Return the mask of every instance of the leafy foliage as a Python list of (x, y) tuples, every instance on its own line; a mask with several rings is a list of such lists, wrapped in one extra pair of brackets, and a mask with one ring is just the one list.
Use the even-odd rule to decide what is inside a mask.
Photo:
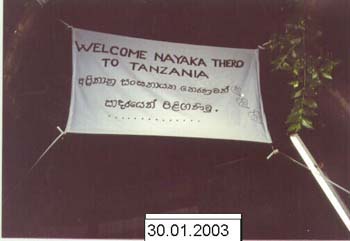
[(274, 71), (282, 71), (287, 73), (289, 77), (288, 82), (292, 89), (292, 93), (291, 98), (293, 102), (293, 107), (286, 121), (289, 133), (296, 133), (304, 128), (313, 129), (314, 127), (313, 121), (317, 113), (318, 105), (317, 98), (320, 88), (327, 86), (327, 82), (333, 78), (333, 72), (338, 62), (332, 57), (330, 53), (324, 50), (321, 46), (320, 41), (322, 33), (316, 26), (309, 17), (305, 18), (302, 17), (291, 23), (286, 24), (283, 33), (274, 34), (265, 46), (272, 54), (272, 58), (271, 63)]

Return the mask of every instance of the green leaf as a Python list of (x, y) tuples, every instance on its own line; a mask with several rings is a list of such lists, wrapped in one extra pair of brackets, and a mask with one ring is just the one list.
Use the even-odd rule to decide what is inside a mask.
[(275, 70), (277, 70), (281, 69), (281, 67), (283, 63), (284, 60), (281, 58), (276, 58), (276, 59), (271, 62), (271, 63), (274, 67)]
[(315, 109), (318, 107), (317, 102), (315, 100), (308, 98), (309, 99), (304, 99), (304, 104), (310, 108)]
[(329, 74), (324, 72), (322, 72), (322, 76), (327, 79), (331, 79), (330, 80), (334, 78)]
[(293, 46), (294, 45), (301, 43), (302, 40), (301, 37), (297, 37), (299, 38), (291, 39), (290, 42)]
[(301, 116), (297, 111), (295, 112), (290, 113), (287, 119), (286, 123), (288, 124), (295, 123), (299, 122), (299, 120)]
[(292, 133), (296, 133), (301, 130), (301, 126), (298, 122), (298, 124), (293, 124), (289, 126), (288, 131), (288, 132)]
[(297, 88), (299, 85), (299, 81), (297, 80), (295, 80), (288, 83), (294, 88)]
[(282, 68), (286, 70), (287, 70), (291, 67), (290, 66), (287, 62), (283, 62), (282, 64)]
[(301, 125), (309, 129), (314, 129), (313, 125), (311, 121), (305, 118), (303, 118), (301, 123), (303, 124)]
[(296, 76), (298, 76), (299, 72), (297, 68), (293, 68), (293, 74)]
[(312, 79), (317, 79), (318, 77), (318, 73), (317, 72), (313, 72), (312, 77)]
[(299, 89), (301, 90), (296, 91), (293, 96), (292, 98), (297, 98), (301, 96), (303, 92), (304, 89)]

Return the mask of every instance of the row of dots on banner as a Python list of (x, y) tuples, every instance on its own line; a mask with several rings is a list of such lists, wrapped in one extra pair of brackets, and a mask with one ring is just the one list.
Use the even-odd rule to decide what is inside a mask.
[(116, 116), (108, 115), (109, 118), (113, 118), (117, 120), (134, 120), (151, 121), (168, 122), (195, 122), (199, 123), (200, 121), (201, 120), (197, 120), (179, 119), (168, 119), (158, 118), (140, 117), (127, 117), (121, 116), (121, 117)]

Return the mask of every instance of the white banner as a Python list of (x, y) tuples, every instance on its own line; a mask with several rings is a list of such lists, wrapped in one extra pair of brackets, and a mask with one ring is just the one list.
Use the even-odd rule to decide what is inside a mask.
[(72, 91), (69, 117), (66, 128), (66, 132), (81, 133), (192, 137), (240, 140), (272, 143), (267, 126), (260, 91), (258, 50), (225, 48), (174, 43), (127, 37), (72, 28), (73, 66)]

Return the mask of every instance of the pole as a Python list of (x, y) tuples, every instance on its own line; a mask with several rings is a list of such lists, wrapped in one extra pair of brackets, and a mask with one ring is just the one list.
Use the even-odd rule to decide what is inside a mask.
[(298, 134), (292, 134), (290, 138), (295, 147), (306, 164), (310, 170), (312, 174), (320, 186), (330, 202), (345, 225), (350, 232), (350, 212), (341, 199), (334, 188), (325, 180), (328, 179), (319, 167), (317, 163), (301, 139)]

